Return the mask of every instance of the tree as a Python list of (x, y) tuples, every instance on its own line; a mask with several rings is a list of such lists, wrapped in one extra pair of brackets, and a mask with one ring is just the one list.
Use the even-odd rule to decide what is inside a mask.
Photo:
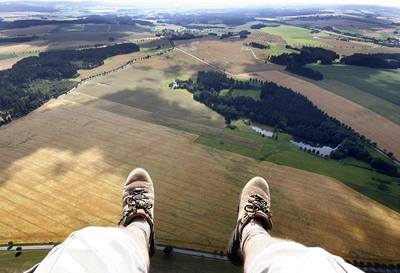
[(20, 246), (19, 245), (16, 249), (15, 257), (19, 257), (22, 253), (22, 247)]
[(371, 166), (377, 170), (377, 171), (385, 174), (394, 176), (398, 176), (398, 172), (397, 167), (393, 164), (386, 161), (380, 158), (374, 158), (371, 162)]
[(379, 183), (378, 188), (379, 190), (383, 191), (387, 191), (388, 190), (388, 186), (387, 185), (383, 183)]
[(164, 254), (169, 255), (171, 255), (173, 251), (173, 247), (171, 246), (166, 246), (163, 250)]
[(7, 245), (7, 250), (11, 250), (14, 245), (13, 241), (9, 241)]

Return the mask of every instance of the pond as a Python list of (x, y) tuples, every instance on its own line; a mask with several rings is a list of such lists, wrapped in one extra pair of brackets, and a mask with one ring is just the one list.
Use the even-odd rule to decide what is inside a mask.
[(261, 128), (255, 126), (251, 126), (252, 129), (258, 133), (267, 137), (273, 137), (273, 132), (271, 131), (265, 130)]
[(298, 142), (293, 140), (290, 140), (290, 142), (298, 147), (303, 148), (301, 149), (314, 150), (316, 154), (316, 152), (319, 151), (319, 155), (324, 156), (329, 156), (332, 152), (338, 148), (338, 146), (334, 148), (327, 146), (323, 146), (317, 147), (319, 146), (313, 146), (302, 142)]

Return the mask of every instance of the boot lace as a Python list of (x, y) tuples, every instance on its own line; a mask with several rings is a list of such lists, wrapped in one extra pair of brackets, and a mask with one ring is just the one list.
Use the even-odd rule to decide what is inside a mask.
[(119, 222), (119, 224), (127, 220), (128, 216), (132, 214), (136, 214), (137, 210), (141, 209), (151, 218), (152, 218), (152, 214), (151, 214), (150, 210), (153, 206), (153, 205), (150, 201), (148, 195), (147, 197), (148, 191), (141, 189), (140, 189), (138, 190), (129, 191), (126, 197), (124, 197), (123, 202), (125, 204), (123, 216)]
[(249, 196), (251, 197), (248, 201), (249, 205), (248, 203), (244, 208), (246, 212), (246, 216), (250, 217), (254, 216), (254, 215), (257, 211), (261, 211), (267, 215), (268, 217), (272, 217), (272, 213), (271, 212), (269, 203), (260, 196), (260, 195), (257, 194)]

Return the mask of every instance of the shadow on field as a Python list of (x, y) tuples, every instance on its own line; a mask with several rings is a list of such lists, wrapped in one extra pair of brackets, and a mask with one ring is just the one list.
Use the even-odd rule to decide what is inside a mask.
[[(203, 117), (197, 115), (188, 109), (188, 106), (184, 107), (176, 101), (169, 101), (153, 93), (153, 89), (141, 88), (135, 89), (126, 89), (101, 97), (103, 99), (133, 107), (147, 111), (149, 111), (157, 114), (160, 118), (165, 117), (187, 120), (189, 121), (203, 123), (209, 126), (209, 122), (205, 121)], [(182, 90), (172, 90), (172, 88), (170, 92), (187, 92)]]

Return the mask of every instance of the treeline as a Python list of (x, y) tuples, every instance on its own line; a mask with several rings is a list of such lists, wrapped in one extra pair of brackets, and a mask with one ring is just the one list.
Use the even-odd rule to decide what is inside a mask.
[(193, 33), (188, 31), (178, 32), (173, 30), (169, 30), (165, 29), (160, 33), (156, 36), (163, 36), (167, 39), (171, 41), (180, 40), (188, 40), (203, 37), (200, 35), (196, 35)]
[[(25, 58), (13, 65), (11, 69), (0, 71), (0, 111), (11, 114), (12, 119), (26, 114), (35, 109), (52, 97), (57, 96), (69, 90), (72, 86), (70, 81), (63, 81), (78, 76), (78, 69), (87, 68), (91, 68), (103, 64), (105, 59), (112, 56), (134, 52), (139, 50), (138, 45), (131, 43), (126, 43), (107, 47), (78, 50), (70, 50), (52, 51), (40, 53), (39, 56), (34, 56)], [(53, 87), (45, 92), (43, 88), (32, 88), (39, 83)]]
[(342, 57), (341, 62), (342, 64), (351, 65), (364, 66), (373, 68), (394, 69), (400, 68), (400, 53), (394, 53), (390, 54), (382, 53), (368, 54), (356, 53), (349, 56)]
[[(205, 25), (189, 24), (185, 24), (187, 25), (181, 25), (187, 29), (199, 30), (203, 30), (211, 28), (209, 27), (211, 26)], [(216, 25), (212, 26), (213, 29), (223, 29), (226, 27), (220, 26), (214, 26)]]
[(299, 52), (293, 53), (284, 53), (280, 55), (276, 56), (271, 56), (269, 59), (270, 62), (282, 65), (286, 65), (286, 71), (293, 73), (316, 80), (323, 80), (323, 74), (310, 68), (305, 67), (306, 64), (316, 63), (319, 62), (325, 65), (331, 64), (340, 57), (336, 52), (329, 50), (321, 48), (315, 47), (302, 47)]
[(231, 37), (235, 37), (237, 36), (242, 39), (243, 39), (247, 38), (249, 34), (251, 34), (252, 33), (246, 30), (242, 30), (238, 32), (231, 32), (231, 31), (224, 33), (220, 36), (220, 39), (226, 39)]
[(230, 26), (238, 26), (254, 20), (254, 16), (244, 14), (243, 12), (231, 11), (227, 12), (214, 12), (216, 13), (203, 12), (192, 14), (163, 13), (162, 15), (158, 17), (157, 23), (168, 23), (183, 26), (191, 25), (196, 24), (210, 24), (215, 25), (224, 24)]
[[(323, 74), (310, 68), (305, 67), (306, 64), (316, 63), (318, 62), (325, 65), (331, 64), (340, 56), (333, 51), (316, 47), (302, 47), (298, 53), (285, 53), (275, 56), (270, 56), (269, 61), (273, 63), (286, 66), (286, 70), (293, 73), (316, 80), (323, 80)], [(400, 53), (380, 53), (370, 54), (356, 53), (349, 56), (345, 56), (340, 59), (341, 63), (346, 65), (367, 66), (365, 67), (388, 69), (395, 69), (400, 68)]]
[(263, 44), (255, 42), (250, 42), (248, 45), (255, 48), (264, 49), (270, 48), (270, 46), (268, 45)]
[(25, 27), (48, 25), (76, 24), (110, 24), (129, 25), (134, 26), (138, 24), (148, 26), (153, 26), (154, 24), (150, 21), (134, 19), (129, 16), (123, 16), (103, 15), (105, 16), (97, 15), (92, 15), (86, 17), (73, 20), (47, 20), (33, 19), (10, 21), (0, 21), (0, 29), (27, 28)]
[(20, 37), (14, 37), (0, 38), (0, 44), (9, 43), (18, 43), (29, 42), (38, 39), (38, 36), (22, 36)]
[(284, 65), (292, 64), (294, 63), (300, 65), (304, 65), (319, 62), (322, 64), (333, 64), (331, 63), (340, 57), (336, 52), (322, 48), (316, 47), (302, 47), (298, 53), (284, 53), (280, 55), (270, 57), (269, 61), (277, 64)]
[[(347, 126), (323, 112), (304, 96), (288, 88), (283, 87), (271, 82), (266, 82), (255, 79), (248, 81), (241, 81), (229, 78), (223, 73), (212, 71), (206, 72), (202, 71), (197, 74), (197, 80), (179, 81), (180, 88), (185, 88), (193, 94), (194, 99), (201, 102), (220, 114), (225, 118), (228, 124), (233, 120), (244, 118), (288, 132), (296, 138), (311, 143), (332, 146), (340, 145), (331, 158), (337, 159), (352, 157), (367, 162), (377, 171), (394, 176), (398, 175), (397, 167), (389, 162), (378, 158), (372, 158), (362, 141), (363, 137)], [(221, 96), (220, 91), (224, 89), (260, 89), (260, 100), (255, 100), (251, 97), (226, 95)]]
[(380, 158), (373, 158), (364, 145), (363, 145), (356, 139), (352, 138), (348, 138), (334, 151), (330, 155), (332, 159), (342, 159), (347, 157), (351, 157), (365, 162), (369, 163), (371, 167), (382, 173), (392, 176), (398, 176), (399, 174), (396, 166), (393, 164)]
[(266, 27), (267, 27), (267, 25), (260, 23), (252, 25), (249, 27), (252, 29), (260, 29)]
[(318, 71), (312, 69), (295, 63), (291, 63), (286, 66), (285, 70), (298, 75), (309, 78), (315, 80), (322, 80), (323, 78), (323, 74)]

